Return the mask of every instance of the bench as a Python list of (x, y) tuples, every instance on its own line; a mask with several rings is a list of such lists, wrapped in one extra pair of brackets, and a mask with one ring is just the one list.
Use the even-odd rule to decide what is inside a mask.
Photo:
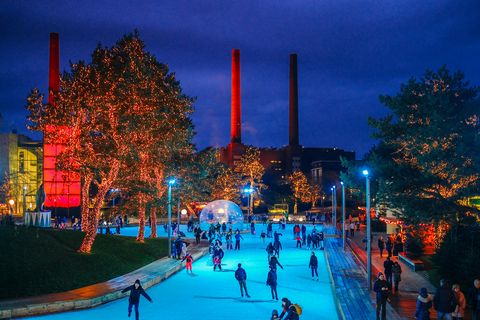
[(424, 269), (424, 265), (423, 261), (417, 259), (413, 259), (404, 255), (405, 254), (399, 253), (398, 256), (399, 260), (403, 261), (404, 263), (416, 272)]

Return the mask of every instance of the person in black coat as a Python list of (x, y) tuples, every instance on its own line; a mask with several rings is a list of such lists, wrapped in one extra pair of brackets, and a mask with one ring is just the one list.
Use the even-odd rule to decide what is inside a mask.
[(129, 301), (128, 312), (128, 317), (130, 317), (133, 305), (135, 308), (135, 312), (136, 320), (139, 320), (139, 312), (138, 308), (139, 308), (140, 295), (143, 295), (148, 301), (153, 302), (149, 295), (145, 292), (141, 285), (139, 280), (137, 279), (134, 283), (134, 285), (132, 285), (122, 290), (122, 294), (128, 291), (130, 291)]
[(283, 267), (279, 262), (276, 256), (274, 255), (270, 258), (269, 263), (270, 268), (274, 268), (272, 269), (276, 272), (277, 265), (281, 267), (283, 270)]
[(443, 278), (440, 282), (440, 288), (438, 288), (434, 296), (433, 302), (434, 308), (437, 312), (438, 319), (443, 319), (444, 315), (446, 319), (451, 319), (451, 314), (455, 309), (457, 302), (453, 291), (448, 284)]
[(474, 285), (469, 292), (467, 301), (470, 308), (472, 312), (472, 320), (480, 320), (480, 278), (479, 280), (478, 278), (474, 280)]
[(272, 300), (275, 299), (278, 301), (277, 284), (277, 275), (274, 269), (270, 266), (270, 269), (267, 278), (266, 284), (271, 287)]
[(318, 273), (318, 260), (315, 254), (316, 253), (312, 251), (309, 264), (309, 268), (311, 269), (312, 276), (312, 280), (314, 280), (314, 276), (315, 274), (317, 278), (317, 282), (319, 280)]
[(392, 280), (393, 272), (393, 264), (394, 264), (390, 257), (386, 257), (388, 258), (384, 261), (384, 272), (386, 279), (386, 280), (389, 284), (390, 288), (393, 282)]
[(373, 289), (376, 294), (376, 320), (380, 320), (380, 310), (381, 312), (381, 320), (386, 320), (386, 303), (388, 298), (389, 286), (383, 274), (384, 273), (379, 272), (377, 280), (374, 282), (374, 286)]
[(244, 295), (243, 291), (245, 290), (245, 293), (246, 297), (250, 298), (250, 296), (248, 293), (246, 285), (247, 276), (246, 272), (242, 267), (241, 263), (239, 263), (238, 266), (237, 270), (235, 272), (235, 277), (238, 282), (239, 282), (241, 293), (242, 298)]

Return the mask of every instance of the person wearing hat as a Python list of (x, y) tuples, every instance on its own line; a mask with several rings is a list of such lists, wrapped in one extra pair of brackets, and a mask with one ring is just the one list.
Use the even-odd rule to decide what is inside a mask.
[[(386, 304), (388, 296), (389, 288), (388, 284), (382, 272), (380, 272), (379, 271), (377, 280), (375, 281), (373, 289), (376, 294), (376, 319), (379, 320), (386, 320)], [(380, 316), (380, 310), (381, 312), (381, 319)]]
[(152, 303), (153, 302), (149, 295), (145, 292), (140, 283), (140, 280), (137, 279), (134, 284), (126, 288), (121, 291), (123, 293), (130, 291), (129, 301), (128, 312), (128, 317), (132, 316), (131, 315), (132, 308), (134, 305), (135, 309), (135, 312), (136, 320), (139, 320), (139, 312), (138, 308), (139, 308), (140, 295), (143, 295), (146, 299)]
[(417, 299), (416, 306), (415, 319), (418, 320), (428, 320), (430, 319), (430, 315), (429, 310), (432, 306), (432, 302), (433, 298), (432, 297), (428, 292), (426, 288), (421, 288), (420, 291), (419, 295)]

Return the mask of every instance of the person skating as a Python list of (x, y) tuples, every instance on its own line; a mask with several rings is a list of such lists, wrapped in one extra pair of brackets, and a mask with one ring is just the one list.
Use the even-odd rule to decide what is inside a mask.
[(139, 319), (139, 307), (140, 295), (143, 295), (146, 299), (152, 303), (153, 302), (149, 295), (145, 292), (141, 285), (139, 280), (137, 279), (134, 283), (134, 284), (122, 290), (122, 294), (128, 291), (130, 291), (129, 299), (128, 312), (128, 317), (131, 317), (132, 307), (134, 307), (136, 319), (137, 320)]
[(302, 239), (299, 234), (298, 236), (297, 234), (296, 243), (296, 248), (300, 248), (301, 250), (302, 246)]
[(262, 230), (261, 234), (260, 235), (261, 240), (262, 238), (262, 243), (265, 243), (266, 233)]
[(272, 300), (276, 299), (277, 300), (278, 300), (277, 285), (277, 275), (275, 270), (271, 265), (269, 271), (267, 278), (266, 285), (271, 287)]
[(324, 250), (324, 232), (322, 231), (320, 231), (318, 235), (318, 239), (320, 248), (320, 250)]
[(480, 320), (480, 279), (478, 278), (474, 280), (474, 284), (473, 286), (470, 290), (468, 296), (468, 304), (471, 310), (472, 320)]
[(401, 276), (402, 270), (400, 264), (396, 260), (393, 264), (392, 269), (393, 281), (395, 293), (398, 293), (399, 287), (399, 283), (401, 280)]
[(449, 286), (446, 280), (442, 279), (440, 282), (440, 288), (438, 288), (434, 296), (433, 303), (434, 307), (437, 312), (437, 319), (441, 320), (441, 319), (445, 318), (447, 320), (451, 320), (451, 314), (455, 309), (457, 303), (453, 292)]
[(240, 233), (238, 229), (237, 228), (235, 235), (235, 250), (240, 250), (240, 240), (243, 240), (243, 238)]
[(192, 256), (188, 251), (182, 260), (183, 261), (181, 262), (186, 261), (186, 265), (185, 268), (188, 274), (188, 271), (190, 271), (190, 273), (193, 273), (192, 268), (193, 258)]
[[(383, 273), (380, 272), (376, 281), (375, 281), (373, 289), (376, 294), (376, 319), (379, 320), (386, 320), (386, 304), (388, 297), (389, 287), (387, 282), (384, 277)], [(381, 313), (381, 319), (380, 316), (380, 311)]]
[(311, 269), (312, 276), (312, 280), (314, 280), (314, 276), (316, 275), (317, 281), (319, 280), (318, 271), (318, 260), (315, 254), (312, 250), (309, 264), (309, 268)]
[(432, 306), (432, 302), (433, 298), (432, 297), (428, 292), (426, 288), (421, 288), (420, 291), (416, 304), (415, 319), (418, 320), (429, 320), (430, 318), (430, 309)]
[(307, 240), (307, 249), (310, 250), (311, 248), (312, 240), (312, 236), (309, 234), (308, 233)]
[(306, 232), (307, 230), (305, 225), (303, 223), (301, 228), (302, 238), (302, 245), (305, 245), (306, 243)]
[(246, 272), (242, 267), (241, 263), (239, 263), (238, 266), (237, 270), (235, 272), (235, 277), (239, 284), (242, 298), (244, 295), (244, 291), (247, 298), (250, 298), (250, 294), (249, 296), (246, 285), (247, 276)]
[(266, 250), (268, 255), (267, 260), (270, 261), (270, 259), (274, 254), (278, 254), (278, 250), (276, 250), (274, 246), (273, 246), (271, 242), (267, 245)]
[(255, 235), (255, 224), (253, 220), (250, 224), (250, 231), (252, 235)]
[(281, 269), (283, 269), (283, 267), (279, 262), (276, 256), (274, 255), (272, 256), (271, 257), (269, 261), (269, 266), (275, 270), (276, 272), (277, 265), (280, 266)]
[(216, 246), (213, 252), (213, 257), (214, 271), (216, 271), (217, 266), (221, 272), (222, 270), (221, 263), (224, 256), (224, 252), (222, 248), (220, 246)]

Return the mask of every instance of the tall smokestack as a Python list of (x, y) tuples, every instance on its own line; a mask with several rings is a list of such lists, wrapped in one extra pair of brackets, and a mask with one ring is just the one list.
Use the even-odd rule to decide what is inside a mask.
[(59, 91), (60, 83), (59, 75), (60, 71), (59, 66), (59, 33), (50, 33), (50, 46), (49, 69), (49, 89), (48, 102), (53, 104), (53, 93), (57, 92)]
[(231, 143), (241, 143), (241, 105), (240, 82), (240, 49), (232, 49), (232, 59), (231, 98)]
[(298, 91), (297, 68), (297, 54), (290, 54), (290, 65), (289, 88), (289, 145), (294, 146), (299, 146), (299, 138), (298, 115)]

